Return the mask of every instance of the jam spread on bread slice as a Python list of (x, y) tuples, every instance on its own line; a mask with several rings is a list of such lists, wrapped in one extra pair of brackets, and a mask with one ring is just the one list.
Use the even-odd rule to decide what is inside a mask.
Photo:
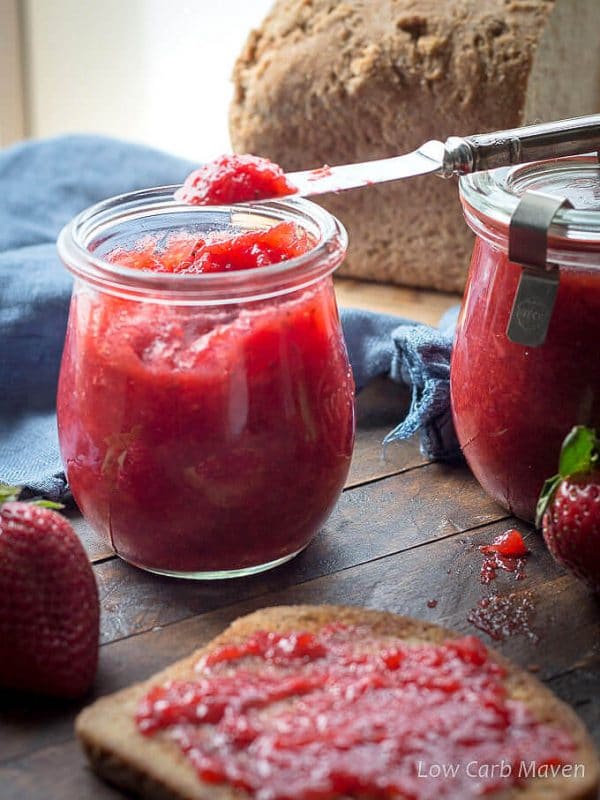
[(151, 688), (138, 706), (136, 721), (142, 735), (167, 737), (179, 746), (204, 782), (241, 788), (260, 800), (316, 800), (344, 795), (374, 798), (471, 798), (524, 783), (528, 765), (560, 765), (569, 761), (576, 748), (568, 732), (537, 719), (524, 703), (511, 697), (506, 669), (495, 661), (477, 638), (469, 636), (436, 643), (413, 642), (391, 637), (377, 637), (366, 627), (331, 624), (316, 633), (293, 631), (284, 634), (260, 631), (245, 639), (208, 652), (197, 664), (195, 680), (174, 680)]

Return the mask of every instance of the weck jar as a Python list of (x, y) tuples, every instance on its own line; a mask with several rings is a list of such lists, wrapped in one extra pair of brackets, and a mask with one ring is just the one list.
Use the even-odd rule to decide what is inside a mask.
[[(476, 478), (489, 495), (515, 515), (528, 521), (534, 518), (536, 501), (545, 479), (556, 473), (561, 442), (575, 423), (600, 427), (600, 170), (596, 156), (561, 159), (479, 173), (461, 178), (460, 191), (465, 217), (476, 236), (467, 285), (457, 326), (451, 364), (451, 395), (453, 416), (461, 448)], [(545, 270), (532, 271), (508, 257), (511, 219), (526, 192), (569, 201), (570, 205), (557, 210), (546, 233), (547, 257)], [(535, 299), (515, 304), (515, 297), (524, 272), (547, 282), (551, 274), (558, 281), (553, 308), (537, 307)], [(514, 340), (506, 333), (512, 319), (526, 332), (537, 327), (547, 310), (550, 318), (539, 343), (529, 344)]]
[[(170, 575), (203, 579), (243, 576), (281, 564), (302, 550), (320, 529), (338, 499), (348, 473), (354, 438), (354, 387), (338, 315), (331, 276), (345, 254), (346, 234), (338, 221), (323, 209), (303, 199), (254, 204), (243, 207), (191, 207), (173, 200), (173, 186), (113, 198), (84, 211), (61, 231), (58, 252), (75, 279), (59, 384), (57, 408), (61, 452), (72, 494), (85, 518), (124, 560), (147, 570)], [(134, 254), (151, 239), (154, 247), (173, 247), (181, 236), (205, 236), (215, 231), (260, 231), (282, 221), (293, 222), (311, 238), (308, 251), (279, 263), (257, 268), (205, 274), (171, 274), (135, 269), (113, 253)]]

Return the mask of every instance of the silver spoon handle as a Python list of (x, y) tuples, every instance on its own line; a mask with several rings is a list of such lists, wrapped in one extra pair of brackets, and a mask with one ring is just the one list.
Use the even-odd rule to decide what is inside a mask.
[(445, 143), (445, 152), (443, 170), (445, 177), (455, 173), (459, 175), (527, 162), (600, 151), (600, 114), (500, 131), (463, 137), (450, 137)]

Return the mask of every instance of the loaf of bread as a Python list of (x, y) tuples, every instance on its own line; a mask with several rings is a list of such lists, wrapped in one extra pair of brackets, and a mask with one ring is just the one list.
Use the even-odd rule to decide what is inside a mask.
[[(171, 680), (196, 681), (203, 679), (207, 655), (224, 646), (238, 646), (259, 631), (279, 633), (304, 632), (319, 634), (330, 624), (350, 626), (381, 642), (400, 638), (409, 647), (424, 643), (439, 644), (457, 635), (439, 627), (392, 614), (358, 608), (326, 606), (293, 606), (264, 609), (237, 620), (220, 636), (206, 647), (142, 683), (99, 700), (80, 714), (76, 724), (77, 734), (95, 770), (109, 781), (144, 797), (159, 800), (228, 800), (249, 798), (246, 792), (221, 783), (205, 784), (176, 744), (161, 733), (150, 736), (141, 735), (136, 725), (135, 716), (141, 700), (150, 689)], [(557, 699), (532, 676), (514, 667), (493, 653), (491, 657), (505, 668), (503, 681), (508, 697), (522, 702), (539, 721), (568, 731), (575, 748), (571, 761), (584, 766), (575, 777), (528, 777), (519, 787), (487, 794), (490, 799), (505, 800), (511, 798), (559, 800), (594, 798), (599, 784), (599, 765), (595, 750), (583, 726), (571, 709)], [(235, 679), (238, 673), (230, 671), (226, 674)], [(262, 792), (261, 797), (272, 796)]]
[[(261, 27), (250, 35), (234, 69), (235, 92), (230, 113), (230, 132), (234, 150), (266, 156), (290, 171), (391, 156), (412, 150), (427, 140), (489, 131), (596, 112), (600, 107), (600, 2), (593, 0), (277, 0)], [(341, 273), (360, 278), (451, 291), (463, 289), (473, 238), (462, 217), (456, 182), (430, 176), (356, 190), (325, 198), (323, 204), (343, 221), (350, 234), (349, 252)]]

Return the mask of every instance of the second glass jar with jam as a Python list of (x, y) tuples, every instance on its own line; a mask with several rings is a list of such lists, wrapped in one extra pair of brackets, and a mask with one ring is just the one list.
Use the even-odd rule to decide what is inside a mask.
[[(467, 222), (477, 234), (463, 303), (457, 327), (451, 365), (451, 391), (453, 415), (461, 448), (472, 470), (484, 489), (496, 500), (515, 515), (528, 521), (534, 518), (536, 501), (545, 479), (556, 473), (561, 442), (575, 423), (600, 428), (600, 170), (594, 157), (578, 157), (476, 174), (461, 179), (461, 198)], [(507, 256), (509, 223), (521, 195), (529, 189), (568, 198), (574, 208), (559, 210), (549, 231), (548, 264), (559, 269), (558, 292), (544, 343), (535, 348), (509, 340), (506, 330), (523, 267), (510, 261)]]

